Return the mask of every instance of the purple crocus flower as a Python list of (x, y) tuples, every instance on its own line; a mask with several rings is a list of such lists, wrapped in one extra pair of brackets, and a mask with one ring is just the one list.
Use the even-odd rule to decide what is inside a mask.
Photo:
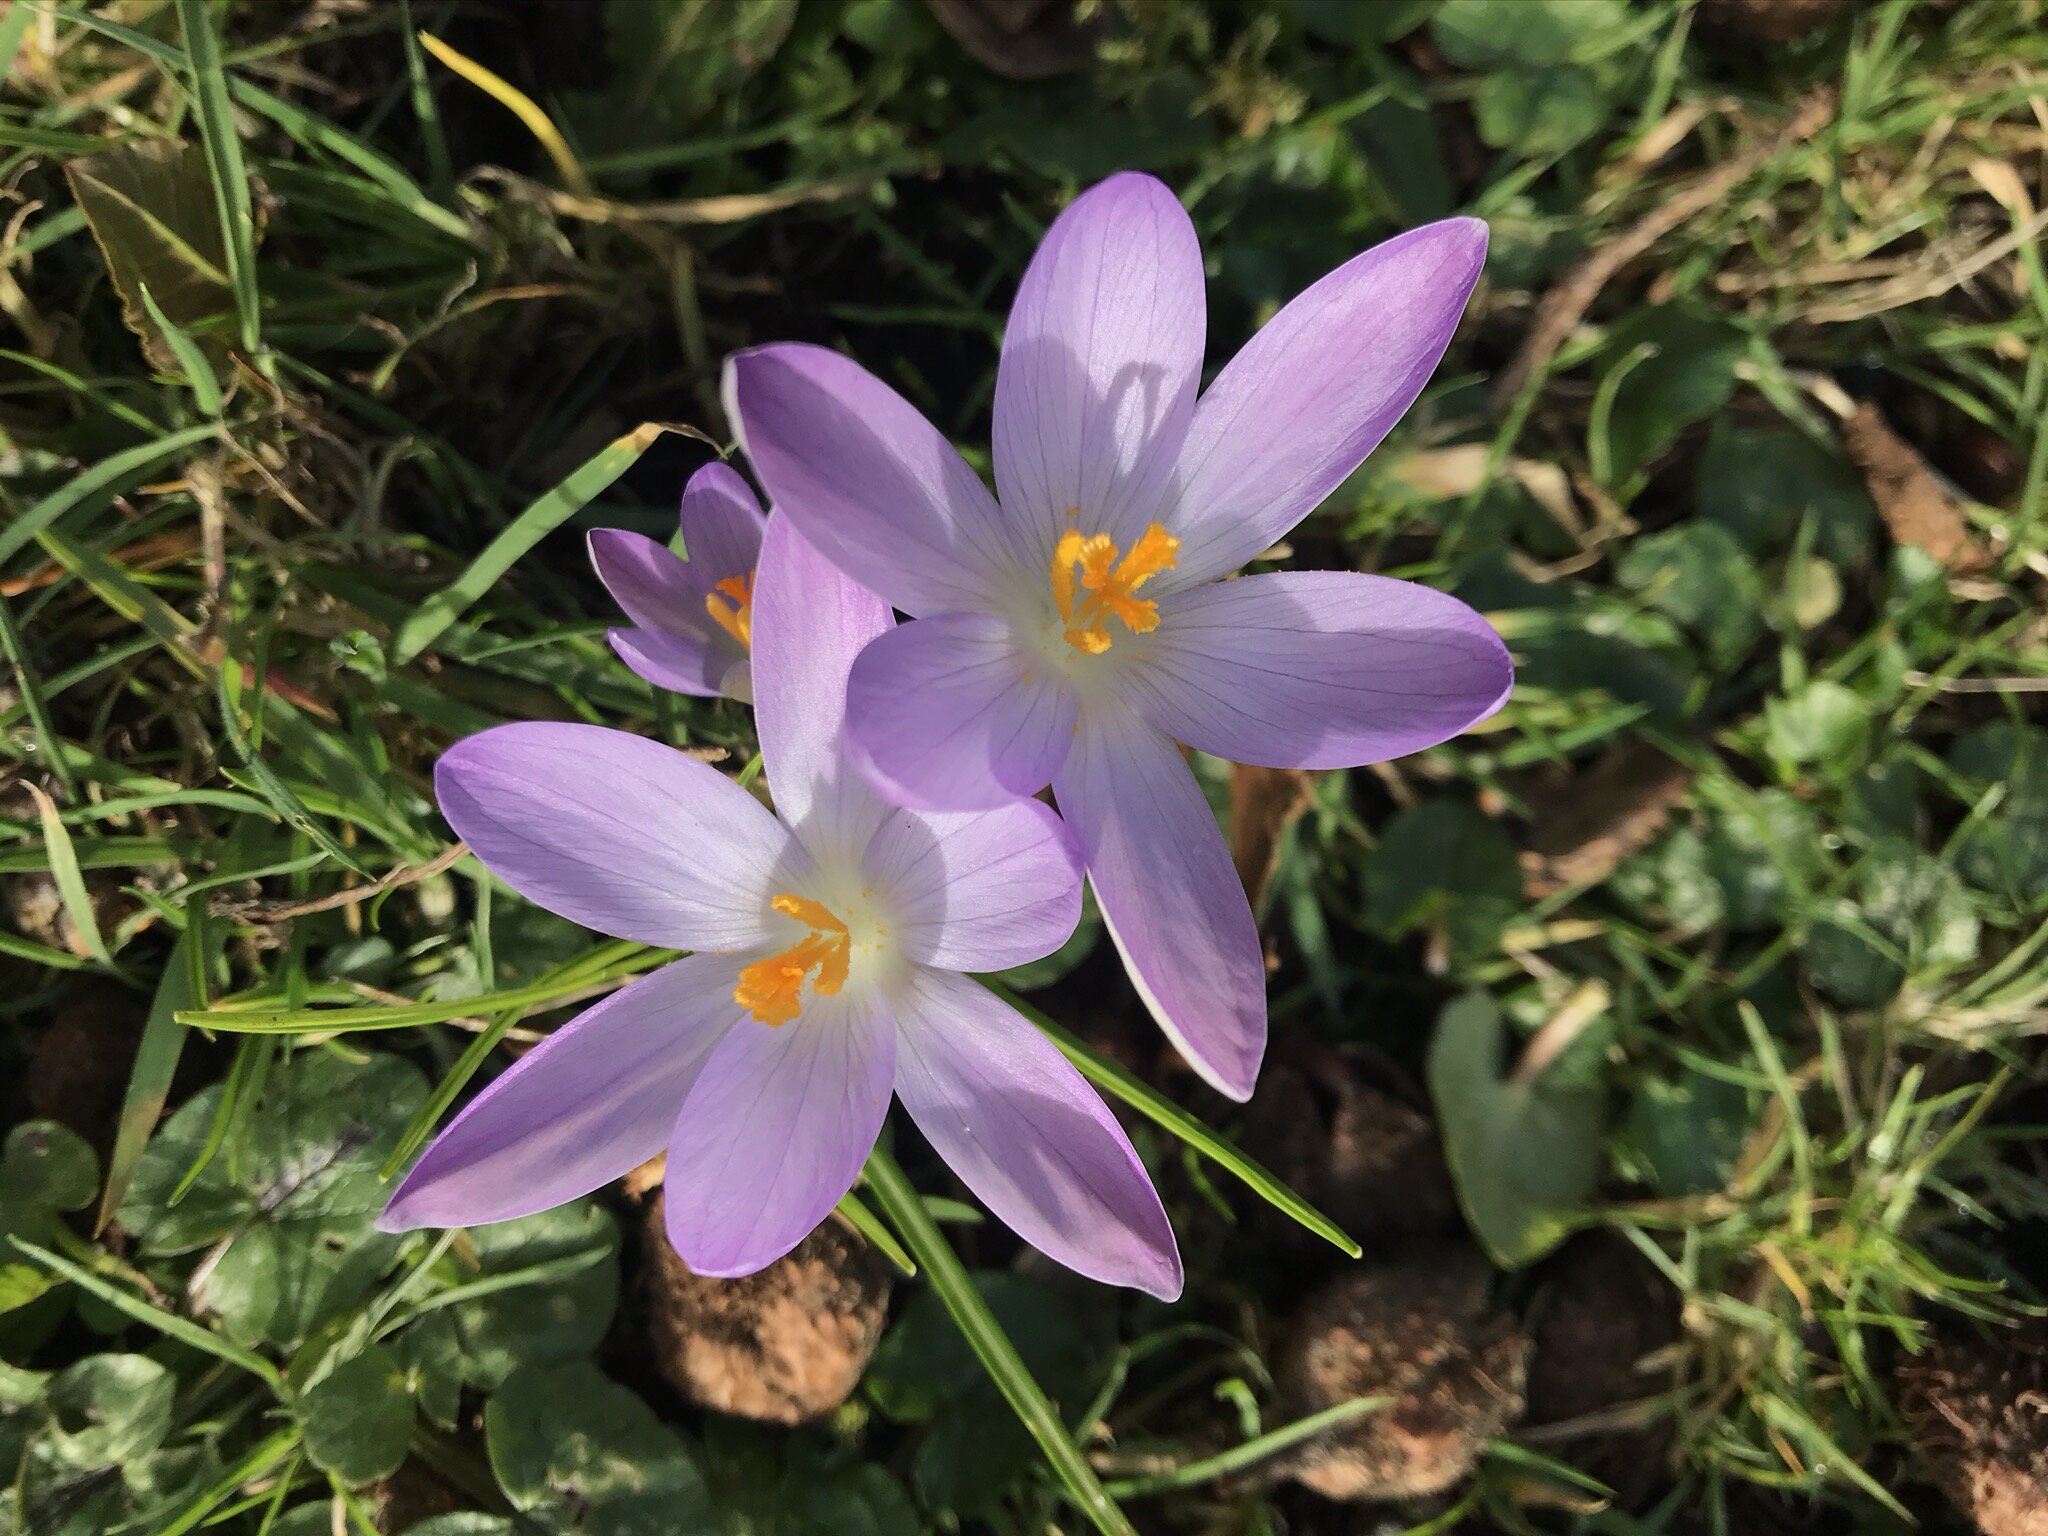
[(1253, 917), (1212, 814), (1176, 743), (1249, 764), (1328, 769), (1396, 758), (1443, 741), (1496, 711), (1512, 687), (1511, 661), (1482, 617), (1448, 595), (1410, 583), (1354, 572), (1292, 572), (1221, 579), (1280, 539), (1348, 476), (1409, 407), (1440, 360), (1482, 267), (1487, 231), (1477, 219), (1450, 219), (1386, 241), (1324, 277), (1273, 317), (1197, 398), (1205, 335), (1204, 276), (1196, 234), (1178, 201), (1157, 179), (1126, 173), (1090, 189), (1056, 220), (1027, 269), (1004, 337), (994, 403), (993, 462), (999, 501), (915, 407), (855, 363), (816, 346), (774, 345), (737, 355), (727, 369), (728, 408), (766, 491), (826, 557), (915, 619), (876, 638), (851, 671), (849, 747), (892, 801), (927, 808), (985, 807), (1050, 784), (1082, 847), (1101, 911), (1140, 994), (1173, 1041), (1212, 1085), (1241, 1100), (1253, 1089), (1266, 1037), (1264, 969)]
[(622, 529), (594, 529), (588, 541), (596, 572), (634, 625), (610, 628), (607, 640), (630, 669), (654, 686), (686, 694), (751, 702), (753, 696), (749, 660), (753, 594), (765, 518), (744, 480), (723, 463), (711, 463), (690, 479), (681, 502), (680, 521), (687, 561), (653, 539)]
[(1023, 800), (981, 811), (929, 814), (886, 805), (844, 755), (841, 736), (848, 673), (859, 651), (894, 625), (888, 606), (841, 574), (781, 516), (770, 520), (761, 552), (752, 630), (757, 726), (779, 817), (728, 778), (666, 745), (596, 726), (544, 723), (504, 725), (460, 742), (440, 760), (435, 788), (449, 823), (498, 877), (547, 909), (614, 936), (697, 951), (606, 997), (519, 1059), (438, 1136), (396, 1191), (380, 1223), (387, 1230), (486, 1223), (540, 1211), (590, 1191), (667, 1148), (667, 1233), (698, 1274), (748, 1275), (786, 1253), (827, 1216), (856, 1179), (894, 1094), (968, 1188), (1023, 1238), (1081, 1274), (1175, 1298), (1183, 1269), (1163, 1207), (1128, 1139), (1101, 1100), (1042, 1033), (961, 972), (1000, 970), (1052, 952), (1078, 922), (1081, 872), (1068, 833), (1046, 806)]

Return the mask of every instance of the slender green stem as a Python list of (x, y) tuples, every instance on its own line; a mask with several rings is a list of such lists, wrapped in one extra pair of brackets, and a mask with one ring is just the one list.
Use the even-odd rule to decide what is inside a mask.
[(235, 1365), (262, 1379), (280, 1398), (286, 1395), (285, 1383), (277, 1369), (261, 1357), (194, 1322), (158, 1308), (76, 1264), (34, 1244), (15, 1237), (14, 1245), (34, 1260), (125, 1315), (176, 1340)]
[(867, 1186), (884, 1215), (895, 1227), (993, 1381), (1035, 1439), (1067, 1493), (1104, 1536), (1136, 1536), (1136, 1532), (1074, 1444), (1055, 1407), (1040, 1388), (898, 1165), (879, 1145), (868, 1157), (865, 1173)]
[(915, 1278), (917, 1266), (886, 1226), (851, 1190), (840, 1201), (835, 1210), (863, 1237), (880, 1251), (893, 1268), (904, 1278)]
[(1235, 1145), (1113, 1061), (1093, 1049), (1006, 988), (984, 977), (981, 983), (1046, 1033), (1075, 1067), (1094, 1084), (1174, 1135), (1196, 1152), (1226, 1169), (1269, 1203), (1352, 1258), (1360, 1257), (1362, 1248), (1339, 1227)]
[(1115, 1481), (1105, 1486), (1116, 1497), (1135, 1498), (1184, 1489), (1248, 1468), (1302, 1442), (1364, 1416), (1383, 1410), (1394, 1400), (1383, 1396), (1348, 1400), (1275, 1429), (1228, 1450), (1164, 1472)]

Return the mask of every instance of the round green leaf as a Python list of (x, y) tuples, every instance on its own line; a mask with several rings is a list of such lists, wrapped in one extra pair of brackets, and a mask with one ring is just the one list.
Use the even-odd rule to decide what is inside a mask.
[(176, 1382), (169, 1370), (142, 1355), (109, 1354), (90, 1357), (62, 1372), (51, 1385), (47, 1404), (52, 1417), (50, 1443), (58, 1458), (77, 1468), (109, 1467), (138, 1461), (161, 1445), (171, 1428)]
[(1624, 0), (1445, 0), (1430, 19), (1432, 37), (1449, 62), (1465, 68), (1505, 65), (1521, 67), (1544, 66), (1587, 55), (1629, 21)]
[(1509, 148), (1529, 157), (1562, 153), (1601, 129), (1613, 106), (1594, 72), (1576, 65), (1565, 64), (1541, 68), (1506, 68), (1485, 76), (1473, 101), (1475, 120), (1482, 138), (1495, 148)]
[(1766, 707), (1767, 736), (1772, 754), (1795, 764), (1814, 764), (1845, 771), (1860, 761), (1870, 724), (1870, 710), (1863, 700), (1844, 685), (1817, 679), (1791, 698), (1769, 700)]
[(99, 1162), (92, 1146), (70, 1128), (52, 1120), (34, 1120), (17, 1125), (8, 1135), (0, 1162), (0, 1188), (9, 1198), (26, 1206), (65, 1211), (82, 1209), (93, 1201), (99, 1187)]
[(491, 1398), (485, 1409), (486, 1446), (493, 1471), (513, 1507), (550, 1528), (614, 1536), (665, 1536), (709, 1527), (709, 1501), (702, 1475), (681, 1440), (632, 1392), (606, 1378), (587, 1360), (516, 1371)]
[(496, 1388), (521, 1366), (551, 1365), (586, 1356), (608, 1330), (618, 1303), (617, 1227), (609, 1214), (591, 1202), (580, 1202), (527, 1217), (474, 1229), (467, 1234), (479, 1267), (459, 1274), (460, 1283), (524, 1281), (453, 1308), (464, 1377), (487, 1390)]
[(300, 1396), (297, 1406), (308, 1454), (315, 1463), (350, 1485), (362, 1485), (393, 1474), (405, 1458), (413, 1422), (413, 1410), (403, 1377), (389, 1351), (372, 1344), (360, 1354), (340, 1364)]
[(1560, 1242), (1578, 1223), (1582, 1205), (1593, 1193), (1599, 1169), (1605, 1110), (1601, 1091), (1563, 1079), (1555, 1070), (1527, 1083), (1503, 1076), (1504, 1021), (1490, 996), (1475, 992), (1453, 1002), (1441, 1014), (1428, 1057), (1427, 1076), (1458, 1198), (1476, 1237), (1496, 1263), (1511, 1269), (1532, 1261)]

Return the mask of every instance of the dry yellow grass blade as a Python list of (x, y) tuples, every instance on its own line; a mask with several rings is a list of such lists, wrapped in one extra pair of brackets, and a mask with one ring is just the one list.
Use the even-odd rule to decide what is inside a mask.
[(421, 32), (418, 40), (440, 62), (511, 110), (537, 139), (553, 161), (566, 186), (577, 194), (590, 194), (594, 187), (564, 137), (539, 105), (506, 80), (429, 33)]

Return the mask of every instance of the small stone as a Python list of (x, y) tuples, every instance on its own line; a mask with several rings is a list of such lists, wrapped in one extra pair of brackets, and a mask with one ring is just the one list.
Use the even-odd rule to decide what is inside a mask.
[(881, 1336), (893, 1283), (888, 1266), (864, 1239), (830, 1218), (788, 1255), (754, 1276), (737, 1279), (700, 1278), (666, 1241), (662, 1197), (657, 1197), (647, 1207), (645, 1219), (649, 1329), (658, 1370), (691, 1402), (722, 1412), (773, 1423), (796, 1424), (828, 1414), (851, 1396)]
[(1898, 1368), (1901, 1413), (1935, 1482), (1974, 1519), (1984, 1536), (2048, 1536), (2048, 1320), (2033, 1319), (1991, 1337), (1972, 1333), (1943, 1338)]
[(1528, 1348), (1513, 1319), (1490, 1308), (1489, 1270), (1474, 1252), (1460, 1248), (1422, 1252), (1399, 1263), (1351, 1270), (1309, 1298), (1287, 1328), (1277, 1352), (1276, 1377), (1285, 1416), (1290, 1420), (1360, 1397), (1391, 1396), (1392, 1404), (1307, 1445), (1287, 1470), (1296, 1481), (1329, 1499), (1360, 1502), (1417, 1498), (1443, 1492), (1470, 1474), (1486, 1441), (1520, 1419)]

